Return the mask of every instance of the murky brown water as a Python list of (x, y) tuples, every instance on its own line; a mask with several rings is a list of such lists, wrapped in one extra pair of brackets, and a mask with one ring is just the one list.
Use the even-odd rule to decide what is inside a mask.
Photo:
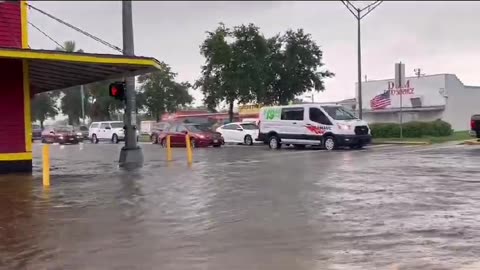
[[(212, 269), (217, 270), (369, 269), (391, 269), (394, 263), (402, 269), (456, 269), (479, 260), (480, 248), (480, 147), (422, 147), (404, 148), (388, 147), (362, 151), (269, 151), (262, 147), (235, 147), (219, 149), (198, 149), (195, 154), (195, 165), (187, 167), (182, 149), (175, 149), (176, 161), (168, 167), (164, 161), (164, 151), (157, 146), (143, 145), (147, 165), (139, 172), (126, 172), (115, 167), (120, 145), (52, 146), (52, 187), (46, 191), (41, 187), (40, 169), (36, 168), (34, 176), (0, 176), (0, 269)], [(35, 145), (35, 152), (39, 153), (40, 145)], [(40, 165), (40, 159), (36, 157), (35, 164)]]

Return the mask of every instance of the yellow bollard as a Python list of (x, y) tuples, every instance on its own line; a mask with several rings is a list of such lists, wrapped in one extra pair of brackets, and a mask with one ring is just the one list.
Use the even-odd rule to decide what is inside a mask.
[(50, 159), (49, 154), (50, 156), (49, 146), (48, 144), (44, 144), (42, 154), (43, 152), (43, 186), (45, 187), (49, 187), (50, 185)]
[(185, 138), (186, 142), (187, 156), (187, 160), (188, 164), (192, 164), (193, 160), (193, 156), (191, 142), (190, 136), (187, 133)]
[(167, 149), (166, 147), (167, 153), (167, 161), (171, 161), (173, 160), (172, 156), (171, 141), (171, 137), (172, 136), (168, 135), (167, 134), (166, 143)]

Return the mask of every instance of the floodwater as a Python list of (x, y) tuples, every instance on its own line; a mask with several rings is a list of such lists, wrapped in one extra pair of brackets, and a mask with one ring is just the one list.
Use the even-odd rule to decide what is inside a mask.
[(174, 149), (174, 162), (166, 164), (164, 150), (155, 145), (143, 145), (146, 166), (139, 171), (129, 172), (119, 169), (116, 163), (121, 145), (102, 144), (96, 145), (51, 146), (52, 162), (52, 186), (46, 191), (41, 186), (40, 154), (42, 145), (35, 143), (35, 170), (33, 176), (0, 176), (0, 269), (158, 269), (187, 270), (206, 269), (218, 270), (409, 269), (479, 269), (463, 267), (477, 263), (480, 252), (480, 148), (473, 146), (449, 146), (381, 147), (358, 151), (287, 150), (271, 151), (263, 147), (226, 147), (219, 149), (196, 149), (194, 155), (195, 162), (190, 168), (186, 163), (184, 149)]

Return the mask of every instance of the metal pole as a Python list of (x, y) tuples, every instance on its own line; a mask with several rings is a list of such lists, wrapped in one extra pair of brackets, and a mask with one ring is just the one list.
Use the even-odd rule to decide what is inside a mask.
[[(136, 125), (136, 119), (135, 86), (135, 77), (125, 77), (126, 87), (126, 95), (125, 118), (124, 120), (125, 124), (125, 145), (121, 150), (119, 163), (121, 167), (134, 168), (143, 166), (143, 154), (141, 148), (137, 146)], [(123, 54), (129, 56), (134, 56), (134, 50), (133, 22), (132, 15), (132, 2), (129, 0), (127, 1), (122, 1), (122, 19), (123, 41)]]
[(84, 94), (84, 85), (81, 85), (80, 89), (81, 95), (81, 104), (82, 120), (84, 126), (85, 124), (85, 111)]
[(358, 110), (359, 114), (359, 119), (362, 119), (363, 115), (363, 111), (362, 104), (363, 106), (362, 99), (362, 93), (361, 74), (362, 74), (361, 67), (361, 22), (360, 9), (357, 9), (357, 38), (358, 38), (357, 42), (358, 66), (358, 102), (359, 106)]
[[(399, 75), (398, 73), (399, 81), (399, 85), (398, 87), (400, 91), (400, 138), (403, 138), (403, 87), (402, 74), (402, 70), (401, 66), (398, 69)], [(401, 64), (401, 62), (399, 63)]]

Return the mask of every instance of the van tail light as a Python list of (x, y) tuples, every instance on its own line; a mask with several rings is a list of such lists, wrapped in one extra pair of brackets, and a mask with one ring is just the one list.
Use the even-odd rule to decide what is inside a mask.
[(471, 125), (471, 130), (475, 130), (476, 128), (476, 124), (475, 120), (471, 120), (470, 127)]

